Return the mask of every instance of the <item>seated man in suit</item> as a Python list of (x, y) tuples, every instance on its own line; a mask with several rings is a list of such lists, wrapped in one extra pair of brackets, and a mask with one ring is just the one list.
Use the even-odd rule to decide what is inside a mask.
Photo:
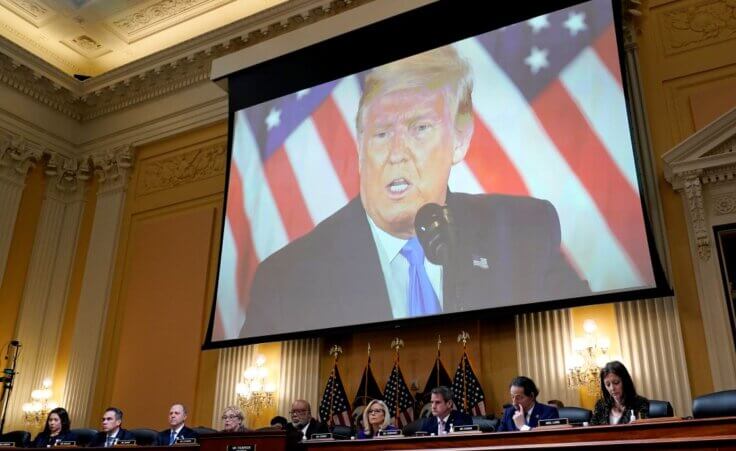
[(183, 404), (175, 404), (171, 406), (168, 417), (170, 427), (167, 429), (159, 432), (154, 443), (154, 446), (168, 446), (172, 445), (180, 438), (191, 438), (198, 439), (198, 436), (197, 432), (186, 426), (185, 422), (187, 418), (187, 410)]
[(101, 426), (102, 430), (95, 435), (88, 445), (90, 447), (111, 447), (121, 440), (135, 440), (134, 435), (121, 427), (123, 418), (123, 412), (119, 409), (115, 407), (108, 407), (105, 411), (101, 420)]
[[(367, 75), (356, 118), (360, 194), (305, 235), (266, 258), (256, 270), (241, 337), (343, 326), (358, 322), (373, 323), (395, 319), (472, 310), (586, 295), (589, 289), (566, 260), (560, 249), (561, 233), (557, 212), (550, 202), (523, 196), (451, 193), (447, 185), (452, 167), (465, 159), (474, 130), (470, 65), (450, 45), (374, 68)], [(446, 205), (452, 215), (457, 238), (453, 248), (454, 261), (441, 265), (430, 262), (416, 236), (414, 221), (418, 210), (426, 204)]]
[(425, 419), (422, 423), (420, 430), (430, 434), (441, 435), (448, 433), (451, 425), (455, 426), (472, 424), (472, 416), (453, 409), (453, 394), (451, 389), (445, 386), (439, 386), (432, 389), (430, 399), (432, 415)]
[(527, 431), (537, 426), (540, 419), (551, 419), (559, 417), (557, 408), (536, 401), (538, 396), (539, 392), (534, 382), (529, 378), (522, 376), (518, 376), (512, 380), (510, 387), (510, 391), (512, 406), (505, 409), (503, 417), (499, 425), (499, 431)]
[(310, 439), (313, 433), (325, 433), (329, 432), (327, 425), (312, 417), (310, 403), (305, 400), (297, 400), (292, 403), (290, 414), (292, 422), (287, 425), (287, 437), (291, 434), (297, 433), (303, 440)]

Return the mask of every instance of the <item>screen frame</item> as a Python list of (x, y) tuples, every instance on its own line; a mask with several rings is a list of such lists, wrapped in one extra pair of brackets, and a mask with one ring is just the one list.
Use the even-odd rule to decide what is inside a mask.
[[(263, 336), (212, 341), (217, 301), (231, 164), (234, 118), (237, 111), (287, 94), (369, 69), (376, 66), (525, 20), (543, 14), (586, 2), (578, 0), (555, 0), (538, 4), (520, 4), (508, 7), (492, 17), (488, 17), (487, 6), (441, 1), (415, 9), (243, 69), (216, 80), (227, 79), (229, 89), (228, 134), (228, 149), (216, 279), (203, 350), (300, 338), (332, 336), (358, 331), (396, 329), (421, 325), (426, 326), (471, 318), (495, 317), (619, 301), (627, 301), (674, 295), (667, 278), (657, 251), (650, 217), (644, 200), (644, 173), (636, 138), (636, 123), (632, 116), (633, 100), (629, 98), (631, 91), (628, 85), (622, 30), (622, 0), (610, 0), (613, 12), (619, 60), (632, 145), (638, 178), (641, 206), (655, 283), (655, 287), (651, 288), (601, 294), (569, 299), (547, 301), (436, 315), (305, 331), (291, 332)], [(332, 58), (342, 54), (357, 54), (360, 58)], [(424, 30), (441, 30), (416, 32), (416, 23), (421, 23)], [(315, 61), (332, 61), (329, 65), (314, 64)], [(259, 89), (248, 90), (253, 84)], [(303, 67), (310, 67), (310, 71), (302, 71)], [(394, 44), (399, 39), (401, 45)]]

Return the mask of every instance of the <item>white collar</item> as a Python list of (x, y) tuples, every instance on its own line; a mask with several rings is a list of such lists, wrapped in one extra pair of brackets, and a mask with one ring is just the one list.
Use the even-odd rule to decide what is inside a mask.
[(407, 242), (409, 240), (398, 238), (383, 230), (375, 224), (373, 220), (366, 214), (367, 219), (374, 236), (378, 240), (379, 256), (382, 262), (382, 263), (389, 264), (393, 261)]

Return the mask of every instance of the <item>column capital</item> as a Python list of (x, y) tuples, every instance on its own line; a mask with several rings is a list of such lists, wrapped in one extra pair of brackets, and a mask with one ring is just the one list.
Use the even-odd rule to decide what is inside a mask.
[(133, 149), (131, 145), (126, 145), (101, 153), (90, 155), (91, 166), (94, 168), (94, 172), (97, 176), (99, 184), (98, 193), (99, 194), (126, 189), (129, 181), (129, 177), (133, 167), (134, 155)]
[(42, 149), (28, 141), (23, 136), (7, 132), (0, 132), (0, 178), (12, 183), (19, 185), (23, 185), (28, 172), (37, 162), (41, 160), (43, 153)]
[(86, 182), (92, 177), (92, 170), (89, 163), (86, 159), (80, 160), (68, 157), (52, 151), (48, 151), (49, 157), (45, 164), (44, 171), (45, 175), (49, 178), (47, 193), (57, 199), (64, 201), (78, 200), (85, 194)]

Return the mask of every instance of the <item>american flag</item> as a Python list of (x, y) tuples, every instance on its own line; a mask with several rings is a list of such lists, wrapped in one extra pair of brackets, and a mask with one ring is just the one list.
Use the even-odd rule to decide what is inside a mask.
[(473, 370), (470, 362), (466, 353), (464, 352), (458, 365), (452, 384), (452, 389), (454, 396), (454, 403), (457, 409), (465, 413), (476, 416), (483, 416), (486, 414), (485, 405), (485, 395), (478, 379)]
[(326, 384), (324, 392), (319, 409), (320, 417), (323, 422), (327, 422), (331, 426), (338, 425), (351, 426), (351, 408), (338, 369), (337, 364), (335, 364)]
[[(453, 44), (471, 66), (474, 80), (473, 95), (475, 130), (466, 158), (452, 168), (448, 187), (455, 192), (527, 195), (551, 201), (560, 216), (563, 252), (594, 292), (654, 286), (629, 129), (610, 0), (593, 0)], [(355, 74), (236, 112), (234, 116), (231, 162), (213, 341), (237, 338), (244, 322), (251, 282), (256, 266), (268, 256), (308, 232), (359, 194), (359, 182), (355, 122), (363, 74)]]
[(400, 368), (398, 361), (396, 361), (384, 390), (384, 401), (389, 409), (394, 419), (395, 425), (400, 428), (410, 423), (414, 420), (414, 399), (407, 386)]

